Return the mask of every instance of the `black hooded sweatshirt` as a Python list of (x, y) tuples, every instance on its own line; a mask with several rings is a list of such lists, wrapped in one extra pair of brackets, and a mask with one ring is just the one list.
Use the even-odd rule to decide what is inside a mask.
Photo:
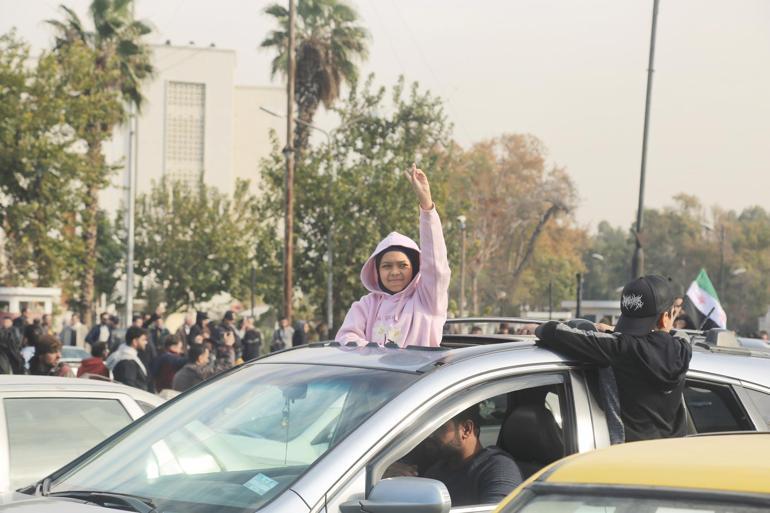
[(616, 379), (620, 401), (621, 417), (625, 427), (626, 441), (632, 441), (683, 436), (687, 433), (686, 411), (683, 401), (683, 392), (686, 374), (692, 354), (691, 346), (686, 340), (661, 331), (653, 331), (645, 335), (634, 335), (619, 333), (588, 332), (572, 328), (552, 320), (540, 326), (536, 332), (539, 338), (538, 344), (564, 354), (579, 361), (603, 367), (612, 367)]

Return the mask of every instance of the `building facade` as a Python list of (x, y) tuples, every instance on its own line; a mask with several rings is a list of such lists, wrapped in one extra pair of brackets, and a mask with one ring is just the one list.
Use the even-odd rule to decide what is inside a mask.
[(128, 179), (129, 149), (133, 148), (132, 157), (135, 161), (137, 194), (149, 192), (153, 183), (165, 177), (195, 185), (199, 180), (226, 193), (231, 193), (237, 178), (249, 179), (253, 193), (259, 193), (259, 161), (271, 154), (270, 130), (276, 130), (281, 146), (284, 121), (261, 111), (260, 106), (275, 112), (283, 112), (286, 101), (285, 87), (240, 86), (235, 84), (236, 51), (211, 47), (159, 45), (153, 47), (155, 75), (144, 87), (145, 102), (137, 116), (135, 135), (132, 139), (128, 125), (117, 130), (112, 142), (107, 148), (109, 162), (121, 165), (113, 180), (113, 185), (101, 194), (102, 207), (112, 212), (126, 203)]

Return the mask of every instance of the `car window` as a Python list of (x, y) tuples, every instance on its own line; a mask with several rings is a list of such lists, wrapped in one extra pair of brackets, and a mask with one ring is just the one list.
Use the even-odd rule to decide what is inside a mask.
[(224, 376), (180, 397), (159, 412), (137, 424), (122, 437), (104, 448), (96, 455), (53, 483), (52, 492), (82, 489), (124, 493), (151, 498), (160, 511), (183, 511), (231, 513), (257, 510), (284, 491), (312, 465), (374, 412), (419, 378), (416, 374), (349, 367), (321, 365), (263, 363)]
[(153, 410), (156, 406), (146, 402), (139, 400), (135, 400), (135, 401), (142, 411), (144, 413), (148, 413)]
[[(477, 409), (480, 427), (478, 437), (482, 449), (490, 449), (513, 461), (522, 481), (541, 468), (572, 451), (572, 433), (566, 433), (562, 414), (566, 407), (566, 387), (562, 383), (529, 388), (517, 389), (513, 384), (511, 391), (491, 396), (470, 404), (464, 404), (465, 411)], [(493, 470), (488, 474), (491, 460), (477, 464), (476, 460), (461, 466), (449, 464), (450, 454), (437, 452), (436, 439), (443, 436), (443, 443), (458, 444), (459, 440), (455, 434), (453, 441), (441, 434), (454, 423), (446, 423), (410, 447), (402, 456), (396, 455), (379, 478), (412, 475), (437, 479), (443, 482), (449, 490), (455, 507), (473, 506), (498, 502), (514, 488), (507, 489), (502, 496), (495, 496), (493, 501), (482, 499), (503, 491), (495, 489), (489, 490), (487, 481), (493, 480), (489, 475), (503, 475), (506, 464), (500, 466), (500, 472)], [(446, 406), (447, 410), (457, 411), (456, 400), (450, 400)], [(435, 409), (419, 422), (427, 422), (436, 416)], [(456, 466), (459, 471), (446, 470)], [(477, 470), (485, 475), (475, 475)], [(479, 451), (479, 458), (486, 458)]]
[(25, 398), (7, 398), (3, 400), (6, 418), (10, 455), (10, 482), (13, 489), (29, 484), (62, 466), (133, 421), (119, 400), (112, 399), (68, 398)]
[(770, 429), (770, 394), (765, 393), (750, 389), (744, 388), (756, 409), (759, 411), (766, 425), (766, 429)]
[(720, 384), (697, 380), (687, 380), (684, 392), (684, 399), (697, 433), (704, 433), (732, 431), (754, 430), (754, 427), (732, 388), (728, 385)]

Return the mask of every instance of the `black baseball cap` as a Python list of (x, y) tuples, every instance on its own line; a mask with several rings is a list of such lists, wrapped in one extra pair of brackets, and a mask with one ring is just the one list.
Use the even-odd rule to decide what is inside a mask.
[(616, 332), (634, 335), (644, 335), (654, 330), (659, 316), (673, 305), (675, 297), (673, 285), (670, 279), (659, 275), (650, 275), (641, 277), (626, 284), (621, 294), (621, 315), (615, 327)]

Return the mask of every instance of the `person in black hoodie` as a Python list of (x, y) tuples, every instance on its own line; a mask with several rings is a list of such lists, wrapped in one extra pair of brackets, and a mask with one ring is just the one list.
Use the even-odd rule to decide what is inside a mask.
[(613, 332), (591, 332), (573, 328), (553, 320), (537, 327), (538, 344), (564, 354), (579, 361), (603, 367), (611, 367), (614, 372), (620, 400), (620, 415), (625, 431), (625, 441), (631, 441), (684, 436), (687, 430), (686, 412), (682, 396), (692, 351), (689, 341), (669, 334), (681, 307), (675, 304), (675, 296), (670, 280), (658, 275), (640, 277), (624, 286), (621, 298), (621, 315)]

